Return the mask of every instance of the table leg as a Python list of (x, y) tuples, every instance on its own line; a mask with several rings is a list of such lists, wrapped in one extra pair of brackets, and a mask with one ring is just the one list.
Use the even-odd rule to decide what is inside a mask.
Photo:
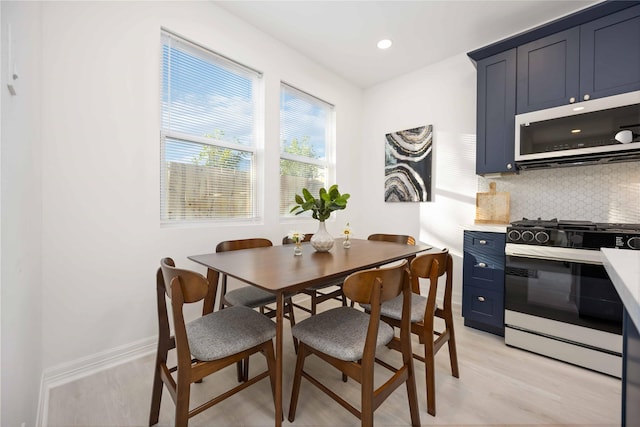
[(280, 427), (282, 424), (283, 414), (282, 407), (283, 369), (283, 328), (284, 306), (284, 293), (281, 292), (277, 294), (276, 310), (276, 342), (275, 346), (276, 360), (276, 375), (275, 398), (275, 426)]

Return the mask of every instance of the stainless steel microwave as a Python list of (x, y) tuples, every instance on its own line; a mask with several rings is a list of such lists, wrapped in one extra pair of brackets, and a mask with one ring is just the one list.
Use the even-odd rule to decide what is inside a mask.
[(640, 91), (607, 97), (516, 115), (515, 120), (515, 161), (518, 169), (528, 169), (628, 161), (640, 161)]

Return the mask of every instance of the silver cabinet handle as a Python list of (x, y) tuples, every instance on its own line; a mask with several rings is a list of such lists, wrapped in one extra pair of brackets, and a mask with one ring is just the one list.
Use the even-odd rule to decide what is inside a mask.
[(485, 298), (483, 296), (479, 296), (477, 299), (479, 300), (477, 301), (484, 302), (485, 300)]
[(576, 101), (575, 97), (571, 97), (569, 100), (570, 103), (574, 103)]
[(510, 163), (509, 162), (506, 166), (507, 169), (510, 170), (513, 168), (512, 164)]
[(483, 262), (481, 262), (477, 264), (478, 267), (485, 268), (487, 267), (487, 264)]
[(583, 98), (586, 102), (588, 100), (590, 99), (590, 95), (589, 94), (585, 94)]
[(488, 244), (487, 243), (487, 241), (485, 240), (479, 240), (479, 244), (484, 245)]

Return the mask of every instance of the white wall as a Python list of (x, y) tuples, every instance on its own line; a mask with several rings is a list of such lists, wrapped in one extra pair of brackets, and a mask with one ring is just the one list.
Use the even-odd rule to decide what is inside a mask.
[[(354, 141), (360, 141), (362, 91), (351, 85), (208, 2), (42, 2), (43, 80), (42, 92), (43, 176), (43, 301), (42, 326), (45, 370), (55, 370), (70, 362), (150, 337), (158, 333), (154, 302), (155, 272), (161, 257), (172, 256), (179, 265), (197, 269), (185, 256), (212, 251), (219, 241), (234, 238), (264, 236), (278, 243), (292, 224), (278, 222), (278, 180), (268, 180), (264, 187), (266, 217), (263, 224), (217, 226), (161, 227), (159, 223), (159, 92), (160, 30), (162, 26), (263, 72), (266, 88), (266, 176), (278, 176), (279, 134), (279, 85), (280, 79), (336, 105), (339, 167), (336, 179), (343, 191), (356, 193), (356, 177), (350, 165), (358, 164)], [(336, 234), (351, 209), (327, 228)], [(305, 232), (316, 231), (315, 222), (294, 225)]]
[[(464, 53), (400, 77), (367, 90), (364, 97), (363, 120), (364, 133), (360, 150), (365, 153), (360, 178), (364, 185), (360, 190), (368, 201), (367, 216), (361, 220), (369, 233), (380, 229), (380, 224), (384, 224), (384, 231), (392, 233), (408, 233), (419, 237), (421, 241), (439, 247), (448, 247), (454, 256), (454, 297), (459, 303), (461, 296), (461, 263), (464, 224), (473, 224), (475, 213), (476, 176), (475, 171), (475, 149), (476, 69)], [(433, 194), (432, 203), (384, 203), (384, 150), (386, 133), (413, 128), (432, 123), (434, 131), (433, 177), (432, 182)]]
[[(2, 105), (1, 166), (1, 251), (2, 255), (1, 280), (2, 394), (2, 416), (0, 424), (6, 426), (34, 425), (40, 381), (42, 340), (42, 298), (41, 239), (42, 205), (41, 170), (42, 166), (40, 120), (40, 5), (35, 2), (1, 2), (2, 62), (0, 93)], [(13, 56), (19, 76), (15, 84), (17, 95), (11, 97), (6, 85), (7, 67), (8, 25), (12, 28)]]

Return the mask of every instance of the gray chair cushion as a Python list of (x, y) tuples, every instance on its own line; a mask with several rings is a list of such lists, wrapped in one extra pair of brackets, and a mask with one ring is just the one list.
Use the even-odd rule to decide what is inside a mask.
[[(401, 320), (403, 301), (403, 294), (383, 303), (381, 307), (381, 315), (397, 320)], [(427, 298), (419, 294), (412, 293), (411, 322), (415, 323), (423, 321), (427, 303)], [(370, 311), (370, 305), (366, 304), (360, 304), (365, 310)]]
[(242, 306), (254, 308), (277, 302), (275, 294), (271, 293), (259, 288), (252, 286), (245, 286), (240, 288), (230, 291), (225, 294), (225, 299), (233, 306)]
[(265, 316), (248, 307), (234, 306), (201, 317), (187, 324), (186, 328), (191, 354), (196, 358), (203, 361), (209, 361), (223, 358), (232, 355), (270, 340), (275, 336), (276, 330), (275, 323)]
[[(347, 361), (356, 361), (362, 358), (370, 315), (350, 307), (340, 307), (325, 311), (309, 318), (295, 325), (292, 329), (293, 336), (307, 345), (336, 358)], [(384, 322), (380, 322), (377, 340), (377, 346), (383, 346), (389, 343), (394, 335), (393, 328)]]

